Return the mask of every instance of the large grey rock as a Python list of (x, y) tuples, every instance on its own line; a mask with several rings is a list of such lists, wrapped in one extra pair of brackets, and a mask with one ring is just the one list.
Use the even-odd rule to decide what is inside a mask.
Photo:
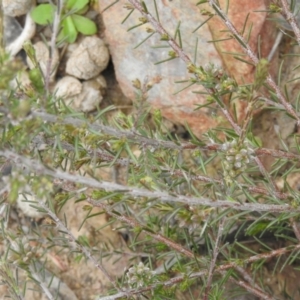
[[(127, 29), (139, 23), (140, 13), (135, 10), (122, 26), (121, 23), (129, 11), (123, 8), (123, 3), (117, 3), (103, 13), (103, 19), (105, 27), (105, 39), (108, 44), (115, 68), (117, 79), (125, 95), (129, 98), (134, 99), (134, 91), (131, 81), (137, 78), (142, 81), (147, 75), (151, 83), (156, 83), (150, 91), (148, 100), (154, 108), (161, 109), (163, 116), (174, 122), (183, 124), (187, 122), (194, 132), (199, 136), (209, 128), (217, 124), (217, 120), (209, 109), (203, 108), (195, 112), (196, 104), (202, 104), (206, 102), (206, 97), (202, 95), (193, 93), (193, 91), (205, 91), (201, 86), (194, 86), (176, 94), (174, 93), (189, 83), (174, 84), (178, 81), (190, 79), (185, 63), (178, 59), (154, 66), (154, 63), (169, 58), (168, 53), (171, 49), (166, 42), (160, 41), (160, 37), (157, 33), (136, 49), (133, 48), (149, 35), (146, 31), (147, 27), (153, 27), (149, 24), (145, 24), (128, 32)], [(220, 56), (213, 43), (208, 43), (213, 39), (207, 23), (193, 33), (193, 31), (209, 17), (201, 15), (196, 0), (188, 0), (186, 1), (156, 1), (160, 19), (164, 28), (174, 37), (177, 25), (180, 29), (183, 49), (188, 56), (193, 60), (195, 55), (195, 47), (198, 42), (198, 49), (196, 57), (196, 64), (204, 66), (209, 63), (222, 66), (222, 61), (225, 57)], [(243, 18), (249, 11), (262, 10), (267, 8), (264, 0), (251, 1), (252, 5), (245, 5), (249, 1), (233, 0), (229, 2), (234, 11), (243, 12)], [(253, 26), (251, 39), (251, 45), (257, 45), (257, 38), (263, 28), (267, 13), (259, 12), (253, 12), (250, 16), (249, 26)], [(250, 70), (243, 67), (241, 61), (235, 61), (235, 70), (233, 76), (243, 74), (248, 77), (248, 73), (254, 72), (254, 67)], [(151, 14), (156, 18), (154, 6), (154, 1), (146, 1), (147, 7)], [(111, 0), (101, 0), (100, 4), (102, 9), (111, 4)], [(232, 19), (239, 18), (239, 14), (231, 14)], [(269, 47), (272, 42), (266, 42), (264, 46)], [(239, 19), (237, 25), (241, 30)], [(156, 46), (166, 46), (163, 48), (156, 48)], [(230, 45), (229, 49), (234, 49)], [(268, 35), (272, 37), (269, 31)]]

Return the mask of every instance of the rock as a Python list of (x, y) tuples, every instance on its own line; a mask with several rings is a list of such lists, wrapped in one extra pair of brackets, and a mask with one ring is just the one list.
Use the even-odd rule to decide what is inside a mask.
[[(213, 112), (208, 107), (195, 111), (196, 105), (206, 103), (206, 95), (192, 93), (195, 91), (204, 91), (203, 87), (198, 85), (184, 90), (177, 94), (173, 94), (190, 83), (174, 84), (175, 81), (187, 80), (190, 78), (185, 63), (179, 59), (172, 60), (158, 65), (153, 64), (168, 58), (168, 53), (171, 49), (166, 42), (160, 41), (160, 36), (155, 34), (138, 48), (132, 49), (149, 35), (146, 31), (147, 26), (152, 28), (151, 24), (147, 23), (128, 32), (127, 29), (139, 23), (140, 13), (135, 10), (123, 25), (119, 25), (129, 12), (122, 8), (122, 4), (116, 3), (102, 14), (105, 27), (105, 40), (108, 44), (115, 68), (116, 76), (122, 90), (126, 97), (134, 99), (134, 91), (131, 81), (137, 78), (142, 82), (147, 75), (149, 80), (156, 83), (148, 94), (148, 100), (154, 109), (161, 109), (163, 116), (175, 123), (183, 124), (187, 123), (198, 137), (199, 136), (218, 123), (218, 118), (214, 117)], [(196, 42), (198, 41), (196, 64), (203, 66), (209, 62), (219, 65), (229, 66), (225, 60), (225, 55), (220, 55), (215, 47), (215, 43), (209, 43), (213, 38), (206, 23), (193, 33), (195, 29), (209, 17), (199, 14), (199, 6), (195, 6), (195, 1), (188, 0), (183, 3), (179, 1), (157, 1), (157, 9), (163, 26), (173, 37), (180, 20), (180, 28), (183, 50), (194, 61)], [(250, 45), (256, 50), (258, 35), (263, 35), (266, 40), (263, 45), (263, 55), (272, 45), (273, 34), (276, 29), (269, 26), (265, 28), (266, 14), (257, 10), (266, 11), (267, 7), (264, 0), (249, 1), (231, 0), (229, 10), (230, 16), (234, 23), (240, 25), (243, 17), (243, 23), (248, 13), (255, 10), (251, 15), (251, 21), (247, 23), (247, 29), (253, 25)], [(247, 75), (247, 79), (253, 75), (254, 69), (245, 67), (242, 62), (234, 60), (235, 69), (230, 66), (231, 75), (241, 80), (241, 74)], [(147, 8), (156, 19), (156, 15), (153, 3), (147, 3)], [(110, 4), (111, 0), (102, 0), (101, 5), (102, 9)], [(221, 45), (227, 45), (227, 41), (223, 41)], [(166, 48), (154, 48), (160, 45)], [(212, 19), (218, 19), (217, 15)], [(221, 30), (221, 26), (215, 30)], [(212, 8), (207, 8), (212, 12)], [(252, 74), (248, 78), (248, 73)], [(224, 34), (229, 35), (228, 31)], [(204, 8), (201, 4), (200, 8)]]
[(90, 112), (96, 110), (99, 106), (101, 102), (103, 99), (103, 95), (105, 94), (106, 84), (105, 78), (101, 75), (100, 74), (97, 78), (86, 81), (82, 83), (83, 87), (82, 91), (75, 99), (73, 104), (77, 110), (79, 110), (83, 112)]
[[(36, 58), (39, 63), (41, 70), (42, 71), (44, 76), (47, 76), (47, 66), (49, 58), (49, 50), (48, 48), (43, 41), (36, 42), (33, 46), (35, 50)], [(51, 65), (50, 78), (50, 82), (54, 81), (58, 64), (59, 62), (59, 53), (57, 49), (56, 48), (53, 54)], [(35, 68), (35, 64), (31, 61), (29, 57), (27, 57), (27, 62), (30, 69), (31, 69)]]
[(21, 33), (22, 32), (22, 28), (18, 21), (14, 18), (9, 16), (4, 16), (4, 41), (6, 46), (7, 46), (13, 42)]
[(35, 35), (36, 31), (36, 25), (32, 19), (30, 15), (30, 13), (29, 12), (26, 16), (25, 22), (23, 30), (19, 27), (18, 22), (13, 18), (5, 17), (4, 20), (5, 38), (6, 50), (11, 56), (15, 56), (22, 48), (25, 41), (31, 40), (31, 38)]
[(70, 101), (76, 96), (80, 94), (82, 90), (82, 86), (81, 82), (77, 79), (71, 76), (66, 76), (59, 80), (54, 88), (55, 96), (58, 98), (70, 99)]
[(90, 112), (98, 108), (104, 96), (106, 86), (106, 82), (103, 76), (99, 75), (97, 78), (86, 81), (82, 83), (74, 77), (68, 76), (65, 77), (58, 82), (55, 88), (57, 98), (58, 97), (62, 97), (65, 101), (67, 105), (70, 105), (76, 110), (84, 112)]
[(95, 36), (89, 37), (84, 37), (79, 44), (79, 46), (73, 52), (69, 58), (66, 65), (66, 72), (71, 75), (77, 78), (87, 80), (95, 77), (101, 73), (107, 66), (109, 61), (109, 53), (107, 48), (103, 40)]
[(2, 3), (3, 10), (4, 14), (10, 16), (14, 17), (23, 15), (27, 13), (31, 8), (33, 4), (33, 0), (3, 0)]

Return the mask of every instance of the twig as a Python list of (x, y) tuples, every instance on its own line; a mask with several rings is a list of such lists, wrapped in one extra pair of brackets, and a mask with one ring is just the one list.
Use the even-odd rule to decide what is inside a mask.
[(35, 270), (32, 265), (30, 266), (29, 267), (29, 273), (35, 281), (39, 284), (46, 296), (49, 300), (53, 300), (55, 299), (52, 295), (46, 284)]
[[(85, 121), (71, 117), (67, 117), (63, 119), (60, 117), (43, 112), (39, 111), (33, 111), (31, 116), (35, 117), (40, 118), (45, 121), (58, 124), (67, 124), (72, 125), (76, 127), (80, 127), (87, 126), (88, 128), (97, 132), (102, 132), (106, 134), (111, 135), (120, 139), (125, 137), (133, 142), (140, 144), (144, 144), (156, 148), (163, 148), (177, 150), (197, 149), (201, 150), (210, 151), (216, 151), (221, 150), (221, 145), (214, 143), (203, 146), (199, 146), (194, 144), (185, 142), (180, 144), (179, 145), (171, 141), (167, 141), (148, 138), (132, 132), (124, 130), (123, 131), (116, 129), (112, 127), (101, 124), (91, 124)], [(266, 155), (281, 158), (294, 159), (300, 161), (300, 155), (295, 154), (287, 152), (280, 150), (264, 148), (254, 150), (256, 155)], [(0, 108), (0, 111), (6, 112), (8, 111)]]
[(286, 152), (281, 150), (264, 148), (260, 148), (255, 150), (256, 155), (266, 155), (279, 158), (291, 159), (295, 159), (296, 161), (300, 161), (300, 155), (299, 155), (292, 153)]
[(235, 280), (235, 279), (231, 277), (229, 280), (243, 288), (260, 299), (269, 300), (274, 300), (276, 299), (267, 294), (260, 288), (256, 285), (257, 286), (251, 286), (245, 282), (241, 280)]
[(281, 11), (285, 17), (287, 22), (289, 23), (292, 29), (295, 34), (298, 43), (300, 46), (300, 30), (296, 20), (295, 16), (289, 9), (289, 5), (287, 2), (287, 0), (281, 0), (283, 10)]
[[(85, 150), (86, 152), (91, 158), (95, 156), (99, 157), (103, 161), (110, 162), (114, 161), (116, 166), (128, 167), (128, 165), (132, 165), (135, 169), (139, 169), (141, 166), (135, 163), (130, 159), (121, 157), (117, 159), (112, 155), (106, 151), (102, 149), (98, 149), (92, 150), (86, 149), (79, 147), (79, 150)], [(224, 186), (224, 182), (221, 180), (202, 175), (194, 175), (178, 169), (172, 169), (165, 167), (159, 169), (164, 172), (169, 174), (169, 176), (173, 176), (189, 178), (191, 180), (198, 181), (215, 184), (219, 186)], [(262, 148), (255, 151), (257, 155), (269, 155), (275, 157), (277, 157), (300, 160), (300, 156), (279, 150)], [(269, 191), (261, 187), (251, 186), (244, 184), (239, 185), (252, 193), (267, 195), (272, 195)], [(276, 191), (276, 197), (282, 200), (289, 198), (287, 197), (293, 198), (294, 196), (292, 194)], [(69, 151), (75, 151), (75, 147), (67, 142), (61, 142), (61, 147)], [(46, 143), (50, 146), (55, 144), (55, 141), (47, 138)], [(36, 142), (34, 138), (32, 143), (36, 143), (36, 148), (39, 148), (39, 141)], [(155, 167), (150, 167), (153, 172), (159, 170)], [(212, 149), (215, 150), (216, 148)], [(203, 147), (200, 148), (203, 149)]]
[(33, 161), (25, 157), (19, 155), (11, 151), (6, 150), (4, 151), (0, 151), (0, 155), (10, 159), (18, 163), (22, 163), (32, 170), (40, 174), (48, 175), (54, 178), (58, 178), (76, 183), (80, 183), (87, 186), (100, 189), (107, 191), (116, 191), (135, 197), (143, 197), (155, 199), (166, 202), (182, 203), (190, 205), (202, 205), (210, 207), (230, 208), (244, 211), (266, 211), (276, 213), (281, 213), (288, 212), (293, 213), (300, 212), (300, 209), (288, 204), (281, 205), (275, 204), (247, 203), (242, 203), (223, 200), (216, 200), (214, 201), (208, 198), (191, 197), (180, 195), (171, 195), (165, 192), (159, 191), (151, 191), (144, 189), (103, 181), (100, 182), (95, 179), (71, 174), (57, 170), (52, 170), (35, 161), (33, 164)]
[(168, 238), (158, 233), (154, 233), (148, 230), (147, 229), (147, 228), (137, 221), (132, 217), (128, 217), (121, 214), (112, 209), (109, 205), (107, 205), (100, 201), (96, 201), (89, 198), (87, 201), (95, 207), (99, 207), (106, 211), (109, 215), (119, 220), (119, 221), (127, 223), (129, 225), (134, 228), (139, 228), (143, 230), (146, 234), (152, 237), (156, 240), (163, 243), (181, 254), (186, 256), (190, 258), (195, 258), (195, 254), (182, 246), (181, 245), (176, 243)]
[[(243, 260), (239, 260), (236, 262), (229, 262), (231, 263), (221, 265), (215, 268), (215, 272), (222, 273), (227, 270), (241, 265), (242, 264), (247, 264), (255, 262), (264, 259), (269, 259), (294, 251), (300, 250), (300, 244), (294, 246), (290, 246), (282, 248), (265, 253), (255, 255)], [(179, 283), (187, 279), (187, 275), (185, 274), (183, 275), (177, 276), (171, 279), (164, 282), (159, 282), (155, 284), (139, 289), (126, 290), (127, 295), (137, 295), (147, 291), (153, 290), (158, 286), (162, 286), (166, 287), (174, 285)], [(121, 298), (125, 296), (125, 293), (116, 293), (118, 294), (102, 297), (100, 297), (96, 300), (113, 300)], [(188, 276), (189, 279), (198, 278), (203, 276), (207, 276), (209, 270), (201, 270), (201, 271), (193, 273)], [(251, 292), (257, 293), (250, 290), (253, 288), (246, 284), (242, 281), (237, 281), (241, 283), (241, 286), (247, 289)], [(261, 294), (265, 296), (267, 294)], [(258, 293), (261, 291), (257, 291)]]
[(293, 230), (298, 241), (300, 242), (300, 235), (299, 222), (298, 222), (293, 218), (291, 218), (290, 222), (292, 226)]
[[(168, 38), (167, 42), (172, 48), (178, 56), (179, 57), (185, 62), (187, 66), (191, 64), (193, 64), (190, 58), (186, 54), (183, 50), (171, 36), (163, 27), (149, 12), (145, 12), (144, 8), (143, 7), (138, 0), (129, 0), (129, 1), (152, 25), (158, 33), (162, 36), (167, 36)], [(240, 134), (240, 130), (239, 128), (234, 121), (229, 111), (224, 107), (218, 104), (222, 112), (225, 116), (226, 118), (238, 134)], [(213, 94), (213, 92), (210, 88), (206, 90), (211, 94)]]
[[(238, 281), (236, 280), (231, 277), (229, 280), (233, 281), (235, 284), (239, 285), (249, 291), (253, 294), (257, 295), (256, 292), (257, 291), (258, 291), (262, 294), (260, 295), (264, 294), (264, 292), (258, 285), (244, 268), (240, 265), (237, 265), (233, 268), (238, 272), (239, 272), (244, 279), (244, 280), (250, 284), (252, 288), (255, 288), (255, 290), (251, 291), (247, 288), (245, 287), (246, 283), (243, 283), (243, 285), (238, 284), (243, 281)], [(223, 248), (225, 249), (222, 249), (222, 253), (225, 253), (227, 257), (228, 253), (227, 249)], [(266, 293), (265, 295), (266, 298), (263, 299), (273, 299), (271, 298)], [(248, 288), (248, 285), (247, 286)]]
[(47, 62), (46, 72), (45, 79), (45, 89), (47, 96), (49, 92), (49, 86), (52, 69), (52, 61), (56, 48), (56, 39), (59, 32), (59, 28), (61, 16), (62, 9), (64, 4), (64, 0), (58, 0), (57, 3), (56, 10), (54, 14), (51, 39), (50, 43), (49, 54), (49, 58)]
[(172, 142), (153, 139), (147, 138), (143, 136), (133, 132), (126, 130), (122, 131), (109, 126), (104, 125), (100, 124), (88, 124), (86, 121), (70, 117), (63, 118), (43, 112), (33, 111), (31, 116), (40, 118), (45, 121), (53, 123), (69, 124), (78, 127), (87, 126), (91, 129), (97, 132), (102, 132), (109, 135), (122, 139), (124, 137), (137, 143), (144, 143), (155, 148), (158, 148), (162, 147), (170, 149), (178, 150), (183, 149), (194, 149), (198, 146), (190, 143), (184, 144), (181, 146), (176, 144)]
[(216, 264), (217, 258), (219, 254), (220, 250), (220, 240), (222, 236), (224, 228), (225, 218), (224, 216), (220, 221), (217, 235), (214, 247), (212, 260), (211, 260), (207, 278), (207, 282), (205, 292), (203, 299), (206, 300), (208, 299), (209, 295), (209, 290), (210, 292), (213, 276), (214, 271)]

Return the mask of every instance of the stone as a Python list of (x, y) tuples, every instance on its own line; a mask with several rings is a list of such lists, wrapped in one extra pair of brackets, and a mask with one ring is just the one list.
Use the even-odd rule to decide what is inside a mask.
[[(199, 85), (193, 86), (178, 93), (183, 87), (188, 86), (190, 77), (185, 63), (178, 58), (158, 65), (153, 64), (169, 58), (168, 54), (171, 49), (166, 42), (160, 40), (160, 36), (155, 34), (138, 47), (134, 48), (150, 35), (146, 31), (147, 26), (152, 28), (151, 24), (147, 23), (127, 32), (128, 28), (140, 23), (140, 13), (135, 10), (122, 26), (122, 21), (130, 11), (122, 8), (123, 3), (118, 3), (103, 12), (102, 16), (105, 27), (104, 35), (110, 51), (115, 69), (117, 79), (124, 94), (130, 99), (134, 99), (134, 89), (131, 82), (137, 78), (142, 82), (147, 76), (149, 81), (155, 83), (153, 87), (148, 94), (148, 100), (154, 109), (160, 109), (164, 117), (175, 123), (183, 125), (187, 123), (195, 134), (199, 136), (217, 124), (219, 119), (211, 108), (203, 108), (195, 111), (196, 105), (202, 105), (206, 103), (206, 96), (195, 92), (205, 92), (204, 88)], [(211, 34), (210, 30), (212, 26), (206, 23), (194, 32), (194, 30), (208, 18), (198, 11), (206, 6), (196, 6), (194, 0), (180, 1), (164, 1), (157, 1), (157, 9), (162, 25), (170, 35), (174, 36), (176, 28), (180, 28), (182, 43), (182, 47), (187, 55), (198, 65), (204, 66), (208, 63), (225, 67), (232, 77), (236, 77), (240, 81), (244, 75), (247, 80), (253, 78), (254, 68), (244, 67), (242, 62), (236, 60), (230, 65), (222, 53), (223, 49), (232, 49), (232, 46), (227, 46), (228, 41), (221, 42), (223, 48), (215, 48), (216, 43), (210, 43), (220, 30), (225, 28), (221, 26), (221, 21), (216, 21), (220, 26)], [(249, 12), (251, 16), (247, 29), (251, 22), (253, 26), (250, 44), (256, 50), (258, 35), (262, 35), (265, 39), (263, 47), (263, 53), (267, 52), (271, 47), (276, 29), (269, 26), (265, 27), (266, 17), (266, 12), (252, 12), (257, 10), (266, 11), (267, 7), (264, 0), (249, 1), (234, 0), (230, 2), (229, 14), (232, 21), (240, 27)], [(156, 18), (153, 2), (146, 4), (150, 13)], [(101, 0), (101, 10), (111, 4), (111, 0)], [(175, 84), (175, 82), (187, 80), (185, 83)], [(197, 55), (194, 54), (197, 43)], [(211, 7), (205, 7), (212, 12)], [(218, 20), (218, 16), (212, 18)], [(228, 36), (229, 32), (223, 33)]]
[(74, 103), (73, 104), (76, 109), (81, 111), (84, 112), (91, 112), (97, 109), (102, 101), (107, 87), (105, 79), (102, 75), (99, 75), (99, 76), (93, 79), (83, 82), (82, 86), (83, 86), (82, 92), (74, 99)]
[(107, 87), (105, 79), (102, 75), (95, 78), (81, 83), (79, 80), (71, 76), (66, 76), (59, 81), (56, 85), (54, 89), (56, 97), (59, 98), (59, 97), (63, 98), (66, 104), (71, 106), (74, 110), (85, 112), (90, 112), (96, 110), (99, 106), (103, 98), (103, 96)]
[(66, 66), (66, 70), (67, 74), (71, 75), (77, 78), (86, 80), (91, 79), (97, 76), (107, 67), (109, 60), (109, 53), (107, 48), (103, 40), (95, 36), (89, 37), (84, 37), (81, 41), (78, 46), (73, 52), (68, 59)]
[(81, 82), (77, 79), (71, 76), (65, 76), (57, 82), (54, 88), (54, 92), (56, 97), (58, 98), (71, 99), (80, 94), (82, 90), (82, 86)]
[(5, 30), (4, 39), (7, 53), (8, 52), (12, 56), (13, 56), (17, 55), (22, 48), (24, 43), (25, 42), (30, 40), (32, 39), (36, 32), (36, 25), (32, 19), (30, 15), (30, 13), (29, 12), (26, 16), (25, 21), (24, 28), (21, 28), (16, 19), (11, 17), (5, 16), (4, 19), (4, 32)]
[[(47, 68), (49, 57), (49, 50), (48, 48), (43, 41), (39, 41), (33, 45), (34, 49), (35, 49), (36, 59), (38, 62), (40, 66), (42, 72), (44, 76), (47, 76)], [(57, 49), (56, 48), (53, 54), (51, 65), (50, 78), (50, 82), (54, 81), (59, 61), (59, 53)], [(30, 69), (36, 68), (34, 64), (28, 56), (27, 58), (27, 62)]]
[(22, 28), (18, 21), (14, 18), (9, 16), (4, 16), (4, 38), (5, 46), (7, 46), (13, 42), (21, 33), (22, 32)]
[(33, 4), (33, 0), (3, 0), (2, 3), (3, 10), (4, 14), (10, 16), (14, 17), (23, 15), (27, 13), (31, 8)]

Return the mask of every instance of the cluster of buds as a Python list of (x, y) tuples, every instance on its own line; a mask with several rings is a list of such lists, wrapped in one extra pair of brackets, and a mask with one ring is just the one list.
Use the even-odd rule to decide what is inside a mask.
[(34, 258), (38, 255), (37, 252), (38, 248), (32, 245), (35, 243), (28, 241), (30, 240), (26, 237), (21, 237), (23, 238), (14, 238), (16, 239), (9, 238), (9, 242), (11, 251), (9, 252), (8, 257), (8, 261), (12, 262), (14, 264), (18, 264), (16, 265), (23, 264), (29, 264), (33, 258)]
[(220, 79), (219, 80), (225, 75), (223, 68), (222, 70), (222, 67), (216, 66), (213, 64), (207, 64), (204, 66), (204, 70), (207, 74), (216, 79)]
[(240, 144), (235, 140), (233, 140), (222, 145), (222, 149), (225, 153), (225, 159), (223, 163), (224, 169), (224, 178), (226, 183), (232, 183), (232, 179), (239, 175), (240, 173), (244, 171), (248, 164), (253, 160), (254, 156), (254, 150), (250, 147), (250, 142), (246, 140)]
[(220, 92), (233, 92), (236, 88), (237, 85), (236, 84), (235, 80), (229, 77), (220, 82), (220, 83), (216, 85), (216, 89)]
[(130, 268), (126, 274), (127, 282), (131, 288), (139, 288), (147, 285), (152, 283), (153, 281), (155, 272), (150, 270), (151, 269), (147, 267), (141, 262), (138, 263), (140, 264), (134, 266)]
[(201, 224), (204, 224), (211, 217), (215, 210), (215, 208), (208, 208), (204, 209), (203, 207), (193, 206), (189, 206), (189, 208), (188, 209), (180, 210), (177, 214), (175, 218), (178, 222), (178, 226), (181, 228), (188, 228), (189, 233), (191, 233), (200, 228)]
[(198, 80), (200, 80), (202, 85), (203, 85), (208, 88), (213, 88), (217, 90), (219, 92), (225, 93), (234, 91), (237, 87), (237, 85), (234, 79), (230, 78), (222, 68), (213, 64), (208, 64), (203, 67), (196, 67), (195, 65), (191, 64), (188, 67), (189, 72), (197, 75)]

